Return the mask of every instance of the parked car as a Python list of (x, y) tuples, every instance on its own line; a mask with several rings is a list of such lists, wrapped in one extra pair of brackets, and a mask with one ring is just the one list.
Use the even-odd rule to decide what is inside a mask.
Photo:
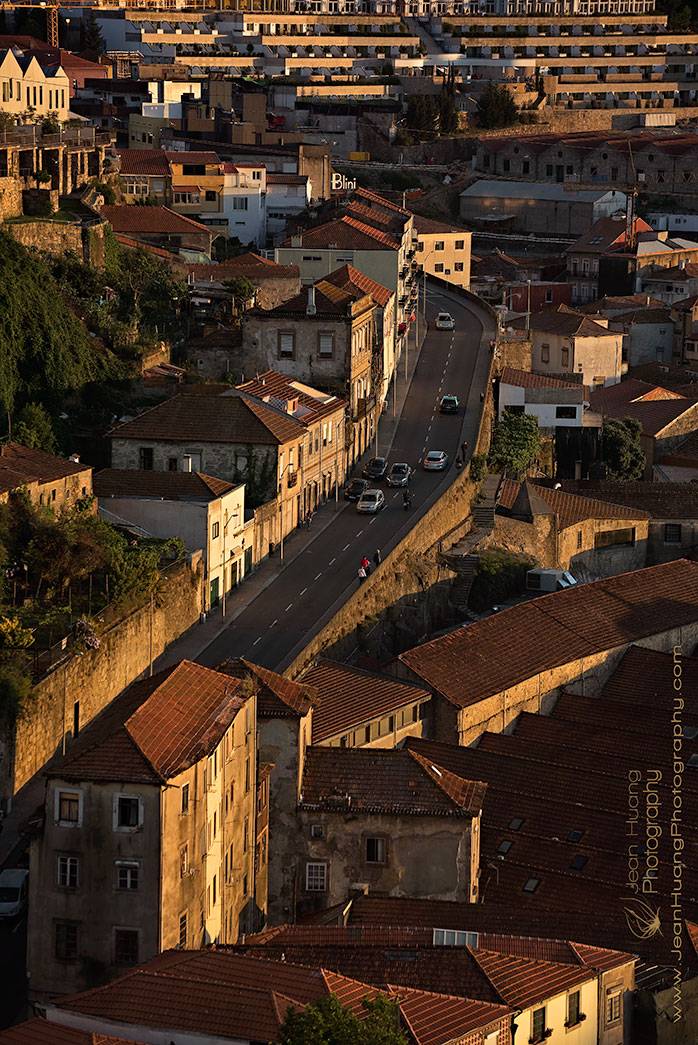
[(366, 490), (369, 484), (367, 479), (355, 478), (347, 486), (344, 493), (344, 498), (350, 501), (357, 502), (361, 496)]
[(394, 463), (391, 467), (387, 477), (387, 485), (393, 487), (406, 487), (409, 483), (413, 471), (407, 463), (401, 463)]
[(436, 329), (443, 330), (455, 330), (455, 322), (452, 316), (446, 312), (439, 312), (435, 323)]
[(440, 412), (444, 414), (451, 414), (458, 413), (459, 409), (459, 401), (457, 395), (447, 394), (442, 397), (440, 404)]
[(365, 479), (374, 480), (378, 480), (383, 479), (387, 471), (387, 460), (382, 457), (373, 457), (364, 468), (362, 474)]
[(21, 915), (27, 906), (28, 892), (28, 881), (29, 871), (25, 869), (8, 868), (0, 872), (0, 918), (13, 918)]
[(357, 504), (357, 511), (360, 513), (376, 513), (385, 507), (385, 497), (381, 490), (372, 489), (364, 492), (361, 496)]
[(426, 470), (442, 470), (446, 469), (448, 462), (448, 455), (443, 451), (429, 451), (425, 457), (423, 463), (423, 468)]

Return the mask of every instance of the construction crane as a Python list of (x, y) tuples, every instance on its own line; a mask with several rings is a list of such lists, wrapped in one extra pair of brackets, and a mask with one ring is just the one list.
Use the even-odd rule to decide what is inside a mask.
[(85, 5), (79, 3), (63, 2), (59, 5), (58, 0), (43, 0), (39, 3), (22, 3), (0, 2), (0, 9), (13, 10), (17, 8), (25, 8), (38, 11), (45, 10), (46, 14), (46, 33), (47, 45), (51, 48), (59, 49), (58, 18), (59, 6), (65, 8), (80, 8)]
[(632, 252), (636, 245), (637, 234), (636, 221), (637, 197), (638, 193), (637, 184), (637, 175), (632, 150), (632, 143), (628, 139), (628, 144), (629, 158), (632, 171), (632, 184), (628, 186), (626, 213), (626, 247)]

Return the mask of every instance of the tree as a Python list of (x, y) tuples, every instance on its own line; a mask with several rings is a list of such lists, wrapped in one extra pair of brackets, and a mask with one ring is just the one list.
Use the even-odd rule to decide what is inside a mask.
[(251, 300), (255, 296), (257, 288), (253, 282), (247, 277), (241, 276), (228, 279), (223, 282), (223, 286), (230, 291), (232, 298), (235, 312), (241, 311), (247, 301)]
[(94, 51), (101, 54), (105, 49), (105, 43), (93, 9), (89, 8), (87, 15), (83, 15), (81, 23), (80, 42), (82, 50)]
[(540, 446), (540, 435), (535, 415), (515, 414), (507, 412), (495, 425), (490, 446), (489, 460), (490, 468), (494, 471), (506, 471), (517, 475), (522, 474), (536, 456)]
[(482, 128), (495, 129), (507, 127), (515, 123), (517, 119), (518, 110), (512, 94), (509, 88), (502, 84), (496, 84), (492, 83), (487, 86), (478, 99), (477, 108), (479, 124)]
[(439, 109), (439, 127), (441, 135), (451, 135), (458, 131), (459, 127), (458, 111), (455, 99), (455, 71), (452, 66), (444, 80), (440, 98)]
[(368, 1014), (363, 1020), (341, 1005), (336, 995), (332, 994), (300, 1011), (290, 1006), (278, 1037), (279, 1045), (407, 1045), (407, 1038), (399, 1027), (397, 1002), (380, 994), (372, 1001), (364, 999), (362, 1003)]
[(646, 462), (641, 443), (642, 428), (640, 422), (632, 418), (618, 419), (610, 418), (604, 421), (602, 434), (603, 456), (609, 480), (635, 481), (642, 478), (646, 467)]
[(418, 94), (410, 96), (408, 100), (406, 117), (408, 130), (422, 132), (435, 131), (438, 114), (438, 106), (435, 98), (431, 95)]
[(13, 433), (14, 440), (22, 445), (32, 449), (37, 449), (49, 453), (54, 453), (58, 447), (51, 419), (48, 413), (41, 403), (27, 403), (19, 415)]

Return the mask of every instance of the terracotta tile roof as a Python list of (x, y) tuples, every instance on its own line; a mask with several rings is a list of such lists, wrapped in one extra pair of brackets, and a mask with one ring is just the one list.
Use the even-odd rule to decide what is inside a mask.
[(349, 206), (345, 212), (346, 216), (352, 217), (359, 222), (363, 222), (380, 231), (400, 237), (404, 227), (404, 219), (400, 218), (394, 214), (385, 214), (360, 202), (354, 201)]
[(322, 281), (315, 285), (315, 313), (309, 317), (307, 311), (309, 291), (309, 286), (303, 287), (298, 294), (269, 310), (259, 311), (257, 313), (270, 320), (288, 315), (299, 315), (307, 318), (309, 322), (320, 321), (327, 316), (333, 320), (342, 319), (348, 319), (348, 308), (352, 301), (352, 296), (340, 289), (330, 285), (323, 291)]
[(667, 306), (651, 308), (645, 307), (639, 308), (619, 314), (612, 318), (611, 322), (614, 323), (618, 322), (626, 326), (649, 324), (647, 325), (668, 324), (671, 320), (671, 314)]
[(352, 666), (320, 658), (302, 677), (304, 682), (314, 687), (320, 699), (313, 716), (312, 741), (315, 745), (336, 735), (420, 701), (427, 701), (431, 698), (428, 691), (390, 677), (369, 672)]
[(372, 205), (382, 207), (407, 218), (411, 216), (411, 212), (388, 199), (368, 189), (359, 186), (354, 192), (354, 198), (358, 200), (365, 201)]
[(393, 295), (392, 291), (373, 280), (359, 271), (348, 263), (324, 278), (321, 282), (332, 284), (341, 289), (352, 289), (370, 294), (374, 301), (382, 307), (386, 306)]
[(188, 151), (184, 152), (178, 151), (166, 151), (165, 154), (170, 164), (181, 165), (193, 164), (200, 165), (209, 165), (221, 163), (216, 151)]
[(239, 683), (220, 673), (184, 660), (176, 666), (132, 686), (108, 705), (80, 734), (67, 753), (50, 771), (51, 775), (70, 780), (139, 781), (149, 783), (161, 783), (192, 765), (210, 752), (217, 744), (244, 704)]
[(698, 278), (698, 263), (688, 261), (683, 265), (677, 265), (666, 268), (660, 268), (653, 272), (645, 278), (650, 282), (682, 282), (686, 280)]
[(442, 816), (476, 816), (482, 805), (485, 789), (478, 781), (465, 779), (447, 769), (406, 751), (390, 749), (310, 747), (307, 751), (302, 784), (301, 809), (346, 812), (375, 812), (387, 815)]
[[(456, 707), (463, 707), (515, 685), (546, 670), (698, 620), (698, 564), (684, 559), (585, 584), (520, 604), (403, 653), (399, 659)], [(530, 637), (545, 634), (545, 643), (539, 645)], [(497, 658), (492, 658), (492, 649), (498, 649)]]
[(597, 409), (604, 407), (611, 407), (626, 406), (631, 403), (670, 400), (683, 398), (680, 394), (668, 389), (635, 378), (632, 378), (595, 390), (593, 394)]
[(255, 664), (243, 658), (226, 661), (218, 667), (218, 671), (242, 679), (252, 676), (258, 684), (257, 695), (257, 712), (260, 717), (304, 717), (318, 701), (317, 692), (313, 686), (303, 683), (290, 680), (284, 676)]
[(199, 232), (211, 233), (208, 227), (166, 207), (151, 206), (105, 205), (101, 211), (102, 216), (110, 223), (115, 233), (180, 234)]
[(501, 383), (524, 388), (567, 388), (571, 387), (578, 388), (582, 397), (586, 388), (582, 383), (571, 380), (566, 380), (546, 375), (527, 372), (509, 367), (505, 367), (500, 377)]
[[(624, 220), (617, 220), (611, 217), (605, 217), (597, 220), (568, 250), (568, 255), (582, 251), (588, 253), (603, 254), (613, 246), (625, 243), (626, 235), (626, 225)], [(652, 231), (650, 226), (642, 219), (637, 218), (635, 222), (635, 232)]]
[[(525, 485), (536, 493), (555, 514), (557, 531), (560, 531), (589, 519), (642, 521), (651, 517), (647, 511), (626, 507), (600, 499), (595, 501), (591, 496), (583, 496), (575, 493), (539, 485), (527, 480)], [(523, 484), (512, 480), (505, 480), (500, 491), (498, 506), (512, 510)], [(696, 491), (696, 502), (698, 505), (698, 491)]]
[(460, 234), (466, 238), (472, 234), (467, 230), (460, 227), (438, 221), (418, 214), (414, 214), (413, 227), (419, 235), (442, 234)]
[(482, 1029), (486, 1039), (489, 1027), (494, 1030), (494, 1024), (514, 1013), (509, 1007), (415, 989), (389, 985), (399, 998), (401, 1014), (416, 1045), (444, 1045), (463, 1040), (462, 1036), (473, 1030)]
[(185, 442), (260, 444), (281, 444), (300, 437), (305, 429), (301, 422), (252, 398), (243, 395), (219, 396), (216, 401), (216, 410), (211, 409), (206, 397), (196, 395), (180, 394), (148, 409), (135, 418), (113, 428), (109, 433), (112, 438)]
[(654, 438), (658, 437), (676, 421), (688, 413), (694, 416), (696, 429), (698, 429), (698, 405), (695, 401), (674, 394), (674, 398), (658, 398), (627, 402), (603, 399), (601, 395), (605, 388), (591, 393), (590, 402), (592, 410), (604, 416), (620, 419), (633, 418), (640, 423), (643, 435)]
[(666, 304), (662, 300), (646, 294), (633, 294), (635, 295), (606, 296), (588, 304), (582, 304), (578, 306), (579, 311), (596, 314), (608, 311), (623, 311), (642, 308), (655, 308), (666, 309)]
[(117, 149), (120, 160), (120, 175), (146, 175), (166, 177), (170, 176), (170, 167), (165, 152), (159, 149), (153, 150)]
[(252, 253), (247, 253), (217, 264), (187, 264), (187, 270), (195, 279), (218, 282), (240, 276), (246, 276), (253, 281), (258, 280), (264, 281), (278, 279), (286, 279), (299, 277), (299, 269), (297, 265), (281, 265)]
[(524, 1009), (579, 986), (595, 977), (594, 971), (579, 965), (567, 965), (522, 958), (475, 949), (473, 955), (504, 1002), (516, 1009)]
[(268, 172), (266, 176), (266, 184), (273, 184), (302, 185), (307, 184), (308, 179), (308, 175), (302, 175), (286, 173), (280, 173)]
[(127, 247), (143, 249), (156, 256), (169, 261), (173, 261), (173, 254), (169, 251), (155, 246), (151, 244), (143, 243), (130, 237), (125, 236), (120, 233), (114, 233), (116, 240), (121, 244)]
[(170, 500), (213, 501), (236, 488), (235, 484), (222, 479), (200, 473), (143, 471), (129, 470), (105, 469), (93, 475), (93, 489), (96, 496), (101, 498), (114, 497), (134, 497)]
[(613, 505), (623, 505), (630, 509), (636, 509), (654, 519), (698, 519), (698, 485), (689, 483), (657, 483), (649, 481), (635, 481), (631, 483), (607, 480), (600, 481), (590, 480), (561, 480), (562, 491), (599, 502), (603, 501)]
[(134, 1045), (133, 1040), (109, 1036), (101, 1033), (68, 1026), (41, 1018), (34, 1018), (0, 1032), (0, 1045)]
[(258, 374), (255, 379), (238, 386), (240, 390), (263, 401), (277, 399), (281, 401), (298, 401), (299, 409), (294, 418), (306, 426), (312, 425), (320, 419), (340, 411), (345, 411), (346, 401), (328, 393), (323, 393), (299, 382), (288, 376), (272, 370)]
[[(401, 242), (391, 236), (355, 219), (346, 215), (333, 221), (300, 233), (302, 248), (314, 247), (325, 250), (333, 245), (340, 249), (383, 249), (398, 250)], [(283, 247), (293, 247), (292, 239), (288, 239), (283, 243)]]
[(6, 471), (12, 475), (14, 482), (14, 476), (19, 475), (28, 481), (37, 481), (41, 483), (52, 482), (92, 470), (90, 466), (35, 449), (31, 449), (16, 443), (9, 443), (0, 447), (0, 472)]
[(576, 337), (601, 337), (618, 336), (617, 332), (610, 330), (582, 313), (565, 305), (560, 305), (556, 308), (548, 309), (532, 314), (527, 321), (525, 317), (512, 321), (511, 325), (515, 328), (525, 329), (528, 321), (531, 330), (543, 333), (548, 332), (563, 336)]

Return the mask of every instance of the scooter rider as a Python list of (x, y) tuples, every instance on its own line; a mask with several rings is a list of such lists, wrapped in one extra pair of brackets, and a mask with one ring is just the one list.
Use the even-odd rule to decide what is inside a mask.
[(411, 507), (412, 497), (412, 493), (408, 490), (403, 491), (403, 497), (404, 507), (406, 511)]

